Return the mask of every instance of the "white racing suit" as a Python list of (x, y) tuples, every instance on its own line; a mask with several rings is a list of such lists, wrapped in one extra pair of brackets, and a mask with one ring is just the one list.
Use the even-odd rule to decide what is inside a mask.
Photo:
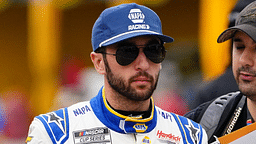
[(207, 135), (200, 125), (186, 118), (163, 110), (156, 106), (152, 103), (152, 108), (151, 117), (143, 119), (140, 117), (130, 117), (122, 115), (116, 112), (106, 103), (104, 88), (99, 91), (98, 95), (89, 101), (75, 104), (69, 107), (45, 114), (35, 117), (30, 126), (28, 137), (26, 141), (29, 144), (39, 143), (42, 144), (61, 144), (65, 143), (72, 144), (142, 144), (174, 144), (178, 143), (183, 144), (207, 144)]

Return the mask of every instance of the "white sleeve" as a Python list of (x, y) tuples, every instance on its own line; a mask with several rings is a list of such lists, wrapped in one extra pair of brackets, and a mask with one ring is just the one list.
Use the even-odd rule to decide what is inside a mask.
[(26, 142), (28, 144), (51, 144), (52, 142), (44, 126), (41, 121), (36, 118), (35, 117), (31, 124), (29, 128), (28, 136)]
[(202, 127), (203, 133), (203, 135), (202, 144), (208, 144), (208, 137), (206, 132)]

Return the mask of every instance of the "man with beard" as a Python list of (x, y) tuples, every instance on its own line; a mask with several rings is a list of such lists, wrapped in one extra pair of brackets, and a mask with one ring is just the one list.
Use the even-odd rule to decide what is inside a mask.
[(207, 135), (200, 125), (184, 117), (165, 111), (154, 105), (153, 100), (151, 96), (156, 88), (162, 61), (164, 60), (166, 51), (163, 44), (174, 40), (170, 37), (162, 34), (161, 26), (161, 22), (156, 13), (147, 7), (132, 3), (130, 4), (124, 4), (106, 9), (101, 14), (94, 24), (92, 31), (92, 43), (93, 51), (90, 56), (96, 70), (100, 74), (104, 75), (104, 85), (99, 92), (97, 96), (88, 101), (75, 104), (69, 107), (35, 117), (31, 125), (27, 140), (27, 143), (67, 143), (84, 144), (88, 143), (115, 144), (130, 144), (134, 143), (139, 144), (156, 144), (161, 143), (165, 144), (176, 143), (189, 143), (198, 144), (207, 143)]
[(217, 42), (219, 43), (223, 42), (229, 39), (232, 39), (233, 48), (232, 55), (232, 67), (234, 76), (237, 83), (240, 91), (231, 93), (221, 96), (213, 101), (207, 102), (199, 106), (195, 109), (185, 114), (185, 116), (201, 124), (205, 129), (207, 133), (210, 142), (215, 141), (216, 137), (220, 137), (224, 135), (228, 134), (245, 126), (252, 124), (256, 119), (256, 16), (256, 0), (245, 7), (239, 14), (236, 19), (235, 26), (229, 28), (219, 35)]

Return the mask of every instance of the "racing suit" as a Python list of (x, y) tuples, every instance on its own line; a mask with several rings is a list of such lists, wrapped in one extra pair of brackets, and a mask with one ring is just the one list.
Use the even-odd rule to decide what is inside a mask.
[(69, 107), (45, 114), (35, 117), (30, 126), (28, 137), (26, 141), (29, 144), (37, 143), (48, 144), (52, 143), (57, 144), (67, 143), (78, 144), (87, 144), (91, 143), (96, 144), (168, 144), (184, 143), (189, 144), (207, 144), (207, 135), (200, 125), (186, 118), (163, 110), (153, 104), (153, 99), (151, 99), (152, 105), (151, 115), (147, 118), (143, 118), (140, 116), (135, 117), (122, 115), (113, 110), (108, 104), (105, 98), (105, 91), (103, 87), (99, 92), (98, 95), (89, 101), (75, 104)]

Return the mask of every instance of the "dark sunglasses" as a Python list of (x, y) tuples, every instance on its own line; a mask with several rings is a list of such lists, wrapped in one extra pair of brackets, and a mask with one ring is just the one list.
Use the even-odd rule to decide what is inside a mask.
[[(130, 64), (136, 59), (139, 54), (139, 49), (137, 46), (133, 45), (129, 46), (121, 46), (117, 49), (116, 54), (112, 54), (104, 52), (98, 52), (100, 53), (112, 55), (116, 56), (116, 60), (120, 65), (125, 66)], [(164, 60), (166, 53), (166, 51), (163, 45), (161, 44), (152, 44), (144, 47), (143, 50), (144, 53), (148, 59), (155, 63), (160, 63)]]

